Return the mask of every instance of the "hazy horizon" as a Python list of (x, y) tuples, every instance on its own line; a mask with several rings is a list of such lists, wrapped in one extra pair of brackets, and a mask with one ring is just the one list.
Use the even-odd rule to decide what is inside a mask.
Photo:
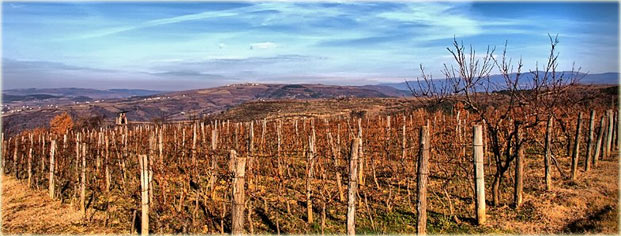
[(561, 70), (570, 70), (573, 62), (584, 71), (593, 74), (611, 72), (618, 73), (618, 2), (527, 2), (521, 3), (499, 2), (414, 2), (402, 3), (380, 2), (311, 3), (261, 2), (114, 2), (48, 3), (2, 2), (3, 47), (2, 64), (3, 89), (28, 88), (59, 88), (74, 87), (104, 89), (127, 88), (173, 91), (213, 87), (236, 83), (318, 83), (332, 85), (365, 85), (413, 80), (420, 75), (418, 65), (423, 64), (428, 72), (439, 78), (443, 63), (451, 63), (452, 58), (446, 47), (451, 46), (453, 38), (472, 46), (481, 54), (488, 45), (497, 46), (497, 55), (507, 40), (509, 54), (514, 60), (523, 59), (526, 71), (544, 63), (549, 53), (549, 34), (559, 35), (559, 66)]

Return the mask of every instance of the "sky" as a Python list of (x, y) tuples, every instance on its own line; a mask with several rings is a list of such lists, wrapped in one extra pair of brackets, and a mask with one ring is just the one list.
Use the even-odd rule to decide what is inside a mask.
[(136, 88), (166, 90), (178, 90), (211, 87), (235, 83), (311, 83), (361, 85), (415, 80), (420, 74), (419, 65), (436, 78), (442, 78), (441, 70), (444, 64), (455, 64), (448, 50), (454, 38), (474, 48), (479, 56), (490, 46), (497, 46), (497, 55), (507, 42), (507, 54), (516, 61), (522, 58), (526, 69), (534, 70), (536, 63), (544, 64), (550, 49), (549, 34), (558, 35), (559, 65), (561, 70), (571, 70), (573, 63), (588, 73), (619, 72), (618, 2), (323, 2), (121, 2), (37, 3), (2, 1), (2, 89), (66, 87), (106, 88)]

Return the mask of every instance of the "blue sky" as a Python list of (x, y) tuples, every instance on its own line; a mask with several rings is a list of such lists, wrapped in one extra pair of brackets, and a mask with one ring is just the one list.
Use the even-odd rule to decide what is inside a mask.
[(549, 45), (548, 34), (559, 35), (560, 68), (570, 69), (573, 62), (589, 73), (618, 72), (618, 3), (556, 2), (551, 3), (525, 2), (314, 2), (196, 2), (174, 3), (157, 2), (75, 3), (32, 3), (3, 1), (2, 9), (3, 88), (55, 87), (136, 88), (175, 90), (208, 87), (241, 82), (282, 83), (314, 83), (360, 85), (411, 80), (420, 75), (418, 64), (423, 64), (428, 72), (440, 79), (443, 63), (453, 63), (447, 49), (454, 37), (482, 52), (489, 45), (501, 47), (508, 40), (508, 54), (517, 59), (521, 56), (527, 69), (533, 69), (536, 62), (543, 63), (548, 55)]

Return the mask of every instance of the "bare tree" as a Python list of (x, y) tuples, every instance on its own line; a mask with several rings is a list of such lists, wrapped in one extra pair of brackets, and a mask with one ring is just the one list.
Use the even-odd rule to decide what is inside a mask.
[[(463, 103), (466, 109), (477, 117), (477, 121), (485, 124), (490, 142), (489, 146), (495, 166), (494, 178), (492, 185), (492, 199), (494, 205), (499, 205), (500, 185), (511, 164), (515, 160), (522, 145), (528, 142), (534, 142), (534, 132), (527, 132), (531, 129), (536, 128), (554, 114), (553, 110), (559, 102), (566, 101), (569, 85), (575, 84), (579, 78), (580, 72), (573, 69), (570, 73), (558, 72), (558, 54), (556, 50), (559, 38), (549, 36), (551, 48), (544, 69), (540, 70), (538, 65), (526, 74), (522, 72), (524, 66), (521, 58), (515, 63), (507, 54), (507, 42), (500, 56), (494, 54), (497, 48), (488, 46), (486, 50), (482, 55), (478, 55), (472, 46), (466, 47), (454, 38), (452, 47), (447, 48), (453, 58), (453, 64), (444, 64), (442, 71), (445, 77), (442, 82), (435, 82), (431, 76), (425, 73), (421, 64), (422, 80), (418, 79), (417, 88), (408, 83), (411, 93), (420, 100), (424, 100), (423, 105), (433, 105), (444, 102)], [(492, 76), (492, 71), (499, 75)]]

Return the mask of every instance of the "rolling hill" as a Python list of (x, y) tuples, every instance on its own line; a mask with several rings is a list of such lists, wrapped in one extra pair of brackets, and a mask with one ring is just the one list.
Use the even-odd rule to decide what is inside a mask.
[(130, 121), (151, 121), (155, 119), (172, 120), (182, 120), (220, 113), (248, 101), (300, 100), (336, 98), (383, 98), (408, 96), (407, 92), (399, 90), (386, 86), (338, 86), (315, 84), (253, 84), (247, 83), (211, 88), (172, 92), (153, 95), (139, 96), (86, 103), (48, 106), (36, 109), (26, 110), (3, 115), (3, 124), (6, 132), (15, 132), (48, 124), (52, 117), (66, 111), (75, 119), (89, 117), (102, 117), (106, 122), (111, 123), (118, 112), (127, 111), (127, 116)]

